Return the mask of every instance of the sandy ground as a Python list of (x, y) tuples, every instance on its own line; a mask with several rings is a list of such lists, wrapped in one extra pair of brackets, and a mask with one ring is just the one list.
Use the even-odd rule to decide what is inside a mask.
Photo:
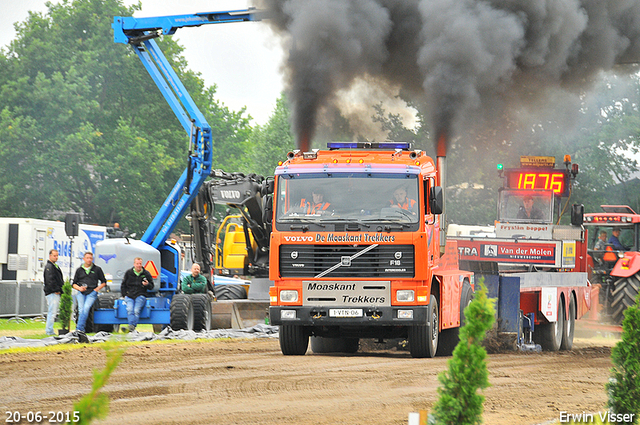
[[(430, 408), (436, 399), (438, 383), (437, 374), (445, 369), (448, 358), (412, 359), (407, 352), (394, 350), (359, 352), (353, 355), (319, 355), (308, 352), (306, 356), (282, 356), (277, 339), (192, 342), (148, 343), (129, 347), (120, 366), (114, 373), (104, 390), (111, 400), (109, 417), (100, 423), (119, 424), (406, 424), (409, 412)], [(523, 353), (491, 354), (488, 363), (492, 387), (486, 390), (484, 423), (497, 425), (536, 424), (558, 419), (561, 411), (572, 413), (603, 411), (606, 401), (604, 386), (609, 377), (611, 345), (616, 341), (577, 339), (571, 352), (529, 354)], [(0, 354), (0, 406), (6, 422), (8, 411), (32, 412), (71, 411), (74, 402), (90, 391), (93, 369), (104, 367), (105, 353), (97, 345), (74, 350), (16, 354)]]

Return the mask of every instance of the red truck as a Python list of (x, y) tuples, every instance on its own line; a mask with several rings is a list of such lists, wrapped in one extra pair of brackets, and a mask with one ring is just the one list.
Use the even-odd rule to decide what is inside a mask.
[(597, 305), (598, 287), (591, 284), (588, 277), (587, 232), (583, 226), (583, 206), (576, 204), (571, 206), (571, 225), (559, 225), (560, 217), (568, 205), (561, 201), (570, 194), (572, 181), (578, 173), (578, 168), (567, 155), (564, 160), (565, 168), (555, 168), (555, 157), (540, 157), (522, 156), (520, 167), (511, 169), (498, 168), (504, 183), (499, 192), (498, 215), (493, 234), (483, 231), (481, 237), (464, 231), (464, 226), (458, 226), (449, 239), (457, 242), (462, 267), (475, 272), (477, 280), (482, 275), (489, 284), (496, 286), (495, 295), (498, 299), (498, 318), (503, 331), (516, 333), (518, 344), (522, 349), (544, 349), (548, 350), (571, 349), (575, 330), (575, 322)]

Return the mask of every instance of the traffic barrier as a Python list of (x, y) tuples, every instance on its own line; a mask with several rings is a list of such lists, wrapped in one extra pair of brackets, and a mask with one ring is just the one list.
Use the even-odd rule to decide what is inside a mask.
[(32, 317), (45, 315), (47, 311), (46, 301), (43, 289), (44, 285), (43, 282), (31, 281), (22, 282), (12, 281), (0, 281), (0, 317)]

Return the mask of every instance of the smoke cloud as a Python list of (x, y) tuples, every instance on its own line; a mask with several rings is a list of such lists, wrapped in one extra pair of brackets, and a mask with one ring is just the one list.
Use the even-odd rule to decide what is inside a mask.
[[(562, 90), (583, 91), (599, 72), (612, 69), (616, 64), (640, 62), (640, 1), (630, 0), (256, 0), (256, 6), (270, 10), (272, 17), (269, 23), (282, 38), (289, 54), (283, 66), (288, 94), (293, 106), (293, 127), (300, 149), (308, 150), (316, 128), (319, 110), (335, 103), (337, 94), (351, 89), (354, 84), (366, 81), (385, 89), (390, 97), (396, 94), (424, 110), (431, 119), (436, 138), (443, 143), (453, 134), (465, 113), (486, 110), (493, 113), (508, 106), (534, 104), (542, 96)], [(446, 143), (438, 147), (439, 154), (446, 152)], [(368, 99), (369, 105), (378, 103), (380, 99)]]

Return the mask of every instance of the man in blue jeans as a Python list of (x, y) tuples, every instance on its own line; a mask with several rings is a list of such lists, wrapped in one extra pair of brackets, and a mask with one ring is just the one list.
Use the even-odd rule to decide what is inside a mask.
[(146, 295), (148, 290), (153, 289), (154, 285), (152, 277), (148, 271), (142, 267), (142, 258), (138, 257), (134, 259), (134, 266), (125, 272), (121, 285), (121, 293), (124, 297), (128, 318), (129, 332), (134, 332), (138, 322), (140, 314), (146, 303)]
[(83, 257), (84, 264), (76, 270), (73, 281), (72, 287), (78, 291), (76, 298), (78, 306), (78, 315), (76, 327), (77, 331), (84, 333), (87, 319), (92, 306), (97, 298), (99, 292), (106, 284), (106, 279), (101, 268), (93, 263), (93, 254), (90, 252), (86, 252)]
[(60, 302), (62, 287), (64, 283), (62, 271), (56, 263), (59, 256), (58, 250), (53, 249), (49, 251), (49, 259), (44, 269), (44, 291), (48, 306), (48, 309), (46, 325), (46, 335), (54, 335), (54, 331), (53, 326)]

